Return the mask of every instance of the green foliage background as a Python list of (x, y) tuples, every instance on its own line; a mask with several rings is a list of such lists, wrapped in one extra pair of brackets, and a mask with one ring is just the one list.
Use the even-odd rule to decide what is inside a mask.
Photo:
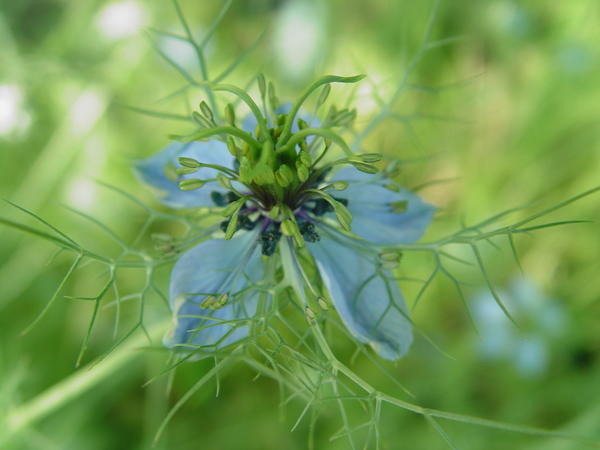
[[(395, 111), (402, 120), (386, 120), (364, 144), (367, 148), (409, 160), (399, 178), (408, 188), (443, 179), (422, 188), (421, 195), (442, 209), (428, 238), (435, 238), (509, 208), (535, 201), (548, 207), (600, 184), (600, 48), (600, 6), (594, 1), (442, 1), (434, 20), (433, 39), (457, 38), (455, 42), (425, 54), (411, 74), (411, 83)], [(144, 211), (92, 181), (97, 178), (131, 193), (162, 210), (129, 170), (133, 160), (156, 152), (168, 142), (166, 135), (186, 130), (180, 122), (137, 115), (124, 105), (185, 114), (187, 105), (204, 99), (202, 91), (187, 90), (187, 97), (163, 98), (186, 84), (154, 50), (142, 31), (116, 40), (104, 36), (99, 20), (109, 1), (22, 0), (0, 4), (0, 85), (18, 86), (23, 95), (21, 126), (0, 136), (0, 196), (29, 209), (97, 251), (114, 254), (118, 250), (105, 234), (64, 208), (65, 203), (98, 218), (131, 243), (145, 219)], [(551, 342), (551, 365), (539, 379), (523, 378), (509, 361), (485, 362), (476, 351), (478, 336), (470, 324), (456, 292), (447, 280), (436, 279), (415, 310), (415, 320), (453, 359), (448, 359), (419, 339), (407, 357), (389, 369), (415, 396), (414, 402), (427, 407), (600, 438), (600, 281), (600, 235), (597, 222), (540, 230), (516, 239), (524, 271), (548, 296), (560, 299), (570, 321), (560, 340)], [(308, 82), (325, 73), (369, 75), (355, 94), (359, 129), (374, 111), (373, 87), (384, 101), (403, 76), (409, 58), (420, 50), (432, 2), (336, 0), (317, 1), (236, 0), (226, 14), (207, 50), (212, 73), (221, 73), (264, 32), (263, 37), (227, 80), (243, 86), (260, 70), (275, 81), (282, 99), (293, 99)], [(91, 305), (61, 298), (65, 295), (89, 295), (98, 291), (103, 282), (93, 264), (77, 271), (48, 315), (28, 334), (20, 335), (51, 297), (72, 261), (48, 243), (4, 227), (0, 233), (0, 414), (11, 411), (77, 371), (74, 366), (91, 314)], [(163, 369), (166, 353), (155, 349), (140, 351), (94, 386), (40, 418), (5, 445), (17, 449), (150, 449), (156, 430), (170, 407), (211, 368), (212, 361), (188, 364), (178, 370), (168, 396), (166, 377), (144, 388), (143, 384)], [(221, 376), (218, 398), (214, 381), (195, 394), (175, 416), (156, 448), (305, 449), (308, 423), (289, 432), (304, 404), (294, 399), (280, 409), (276, 383), (238, 366)], [(444, 422), (445, 429), (460, 449), (580, 449), (582, 443), (497, 431), (473, 425)], [(381, 429), (384, 448), (435, 449), (447, 446), (427, 421), (408, 412), (384, 407)], [(282, 19), (293, 12), (316, 30), (315, 50), (302, 66), (293, 65), (294, 53), (277, 51), (283, 40), (304, 40), (295, 27), (282, 28)], [(519, 271), (505, 242), (499, 250), (484, 246), (486, 265), (497, 286), (505, 286)], [(85, 362), (98, 358), (112, 347), (115, 307), (102, 309)], [(180, 2), (196, 36), (202, 37), (223, 4), (218, 1)], [(170, 2), (139, 2), (147, 27), (182, 32)], [(328, 440), (341, 426), (334, 408), (319, 420), (315, 448), (349, 449), (346, 439)], [(590, 196), (552, 215), (551, 220), (600, 219), (599, 198)], [(477, 269), (456, 267), (469, 298), (484, 285)], [(398, 392), (397, 387), (366, 363), (356, 368), (384, 391)], [(139, 292), (142, 276), (132, 269), (119, 279), (122, 295)], [(403, 264), (407, 276), (426, 277), (428, 260), (410, 257)], [(136, 305), (123, 306), (121, 332), (136, 321)], [(0, 216), (34, 224), (8, 204), (0, 204)], [(158, 299), (147, 308), (150, 320), (168, 314)], [(334, 88), (334, 94), (341, 103), (349, 96), (350, 88)], [(156, 283), (164, 289), (168, 283), (168, 269), (160, 272)], [(155, 229), (177, 231), (176, 226), (159, 222)], [(163, 47), (187, 57), (185, 47)], [(410, 304), (417, 289), (404, 287)]]

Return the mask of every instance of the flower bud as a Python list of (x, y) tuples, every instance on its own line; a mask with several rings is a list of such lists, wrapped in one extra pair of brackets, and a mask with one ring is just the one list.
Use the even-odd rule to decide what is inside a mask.
[(216, 296), (214, 295), (209, 295), (205, 297), (200, 304), (201, 308), (207, 309), (212, 308), (216, 300)]
[(271, 219), (276, 220), (278, 219), (280, 212), (280, 207), (277, 205), (276, 205), (272, 207), (268, 214)]
[(285, 219), (281, 224), (280, 230), (283, 234), (287, 236), (291, 236), (298, 247), (304, 247), (304, 239), (299, 229), (295, 220), (293, 219)]
[(300, 161), (304, 166), (309, 167), (312, 165), (312, 159), (310, 155), (306, 152), (305, 151), (301, 151), (298, 155), (298, 157)]
[(192, 111), (192, 119), (199, 125), (204, 128), (212, 128), (212, 125), (206, 118), (196, 111)]
[(276, 95), (274, 84), (271, 82), (269, 82), (268, 87), (268, 99), (271, 106), (273, 110), (277, 110), (279, 106), (279, 100)]
[(358, 156), (363, 162), (368, 163), (373, 163), (381, 161), (383, 159), (383, 155), (379, 153), (362, 153), (364, 154), (359, 154)]
[(233, 105), (230, 103), (228, 103), (225, 108), (225, 118), (228, 124), (232, 125), (230, 126), (235, 126), (235, 118), (236, 120), (235, 111)]
[(329, 308), (327, 300), (323, 297), (319, 297), (317, 300), (319, 306), (322, 310), (327, 311), (329, 310)]
[(356, 117), (356, 110), (344, 110), (339, 113), (336, 117), (334, 123), (337, 126), (341, 127), (350, 125), (354, 120)]
[(297, 166), (297, 171), (296, 169), (297, 175), (298, 177), (301, 182), (305, 182), (308, 179), (309, 175), (309, 171), (307, 167), (301, 164)]
[(227, 146), (229, 152), (232, 156), (237, 157), (241, 151), (237, 146), (235, 142), (235, 140), (232, 136), (228, 136), (226, 140)]
[(320, 105), (324, 104), (328, 97), (331, 90), (331, 86), (330, 84), (326, 84), (322, 89), (318, 99), (317, 102), (317, 107), (322, 106)]
[(260, 164), (255, 167), (253, 178), (253, 181), (259, 185), (264, 185), (271, 184), (275, 183), (275, 175), (272, 169), (268, 165), (264, 164)]
[(176, 173), (181, 176), (182, 175), (188, 175), (196, 172), (199, 170), (196, 168), (185, 167), (181, 167), (176, 169)]
[(282, 187), (286, 187), (294, 181), (294, 174), (290, 167), (283, 163), (279, 168), (275, 174), (276, 182)]
[(174, 164), (170, 163), (167, 163), (163, 169), (163, 173), (165, 177), (169, 180), (173, 182), (177, 182), (179, 178), (179, 174), (177, 173), (177, 169)]
[(316, 321), (316, 316), (314, 312), (310, 307), (306, 306), (305, 309), (305, 315), (307, 322), (311, 325), (313, 325)]
[(261, 133), (261, 129), (260, 124), (257, 124), (254, 130), (254, 134), (256, 137), (260, 137)]
[(365, 173), (371, 174), (375, 174), (379, 172), (378, 168), (370, 164), (356, 161), (351, 161), (351, 164), (358, 170)]
[(201, 167), (201, 163), (195, 159), (187, 157), (179, 157), (178, 160), (180, 165), (181, 165), (188, 168), (197, 168)]
[(210, 121), (211, 123), (214, 120), (212, 111), (211, 109), (205, 101), (202, 101), (199, 106), (202, 113), (206, 119)]
[(342, 191), (348, 188), (349, 184), (348, 182), (342, 181), (336, 181), (332, 183), (332, 185), (336, 191)]
[(335, 119), (338, 114), (338, 111), (336, 105), (331, 105), (331, 106), (329, 109), (327, 116), (327, 122), (334, 122)]
[(298, 118), (297, 121), (297, 123), (299, 130), (303, 130), (304, 129), (309, 128), (309, 124), (303, 119), (302, 118)]
[(239, 180), (243, 183), (250, 183), (252, 180), (252, 168), (250, 160), (246, 157), (242, 157), (240, 161), (240, 166), (238, 170), (239, 174)]
[(224, 293), (224, 294), (219, 295), (215, 303), (214, 304), (213, 309), (218, 309), (224, 307), (228, 300), (228, 293)]
[(260, 72), (257, 77), (257, 81), (260, 93), (263, 98), (266, 96), (266, 81), (264, 75)]
[(347, 231), (351, 231), (352, 215), (346, 206), (340, 202), (334, 201), (333, 205), (336, 218), (342, 227)]
[(179, 188), (183, 191), (190, 191), (198, 189), (203, 187), (206, 183), (206, 181), (199, 179), (191, 178), (193, 179), (186, 179), (179, 182)]

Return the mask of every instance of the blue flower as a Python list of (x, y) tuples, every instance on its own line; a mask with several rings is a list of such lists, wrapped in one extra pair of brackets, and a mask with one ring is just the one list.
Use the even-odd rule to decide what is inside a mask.
[[(264, 286), (266, 265), (276, 260), (277, 267), (285, 267), (283, 244), (293, 249), (294, 265), (299, 266), (296, 254), (304, 247), (310, 252), (329, 296), (346, 327), (357, 340), (370, 346), (384, 359), (395, 360), (405, 355), (412, 342), (412, 327), (402, 295), (390, 271), (400, 255), (391, 246), (414, 242), (422, 237), (433, 216), (434, 207), (379, 174), (372, 163), (380, 159), (377, 154), (354, 155), (336, 160), (321, 157), (331, 148), (330, 132), (319, 126), (313, 128), (287, 108), (270, 117), (266, 134), (257, 118), (245, 120), (241, 129), (230, 130), (236, 139), (228, 137), (226, 143), (219, 141), (176, 143), (136, 165), (138, 176), (157, 191), (162, 202), (173, 208), (219, 208), (224, 217), (220, 231), (180, 256), (173, 269), (170, 285), (170, 303), (174, 316), (174, 326), (165, 341), (166, 346), (204, 354), (237, 342), (249, 335), (256, 312), (272, 305), (270, 286)], [(330, 128), (340, 121), (348, 119), (348, 110), (328, 119)], [(209, 128), (188, 139), (209, 139), (213, 137)]]
[(484, 358), (491, 360), (505, 360), (511, 362), (522, 376), (534, 378), (543, 374), (549, 363), (552, 340), (560, 336), (567, 325), (567, 317), (559, 303), (544, 296), (532, 282), (523, 278), (514, 278), (507, 291), (499, 293), (520, 328), (511, 323), (498, 306), (489, 291), (482, 292), (475, 297), (473, 304), (474, 318), (479, 326), (481, 335), (478, 345), (480, 353)]

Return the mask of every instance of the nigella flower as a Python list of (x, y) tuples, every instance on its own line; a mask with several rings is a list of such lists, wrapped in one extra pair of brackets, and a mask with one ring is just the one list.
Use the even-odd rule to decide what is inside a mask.
[[(232, 105), (227, 106), (224, 121), (219, 121), (204, 101), (194, 117), (201, 127), (199, 131), (171, 145), (161, 152), (137, 164), (137, 171), (144, 182), (157, 189), (163, 202), (172, 208), (209, 208), (221, 210), (220, 230), (179, 257), (173, 269), (170, 284), (170, 302), (174, 315), (174, 326), (166, 341), (167, 346), (203, 354), (237, 342), (251, 334), (253, 316), (273, 305), (271, 296), (274, 286), (264, 285), (282, 272), (298, 294), (324, 306), (328, 296), (351, 335), (359, 341), (369, 345), (383, 358), (394, 361), (404, 355), (412, 342), (412, 328), (400, 290), (390, 271), (397, 262), (400, 254), (393, 246), (419, 240), (433, 217), (434, 208), (415, 195), (385, 178), (373, 164), (381, 159), (381, 155), (372, 153), (353, 154), (336, 130), (352, 121), (356, 111), (331, 109), (322, 124), (310, 126), (308, 117), (298, 118), (301, 105), (312, 91), (324, 85), (318, 104), (324, 104), (331, 82), (353, 82), (363, 77), (346, 78), (329, 76), (314, 83), (292, 108), (281, 108), (271, 88), (267, 90), (263, 79), (258, 78), (265, 107), (261, 110), (245, 92), (228, 85), (213, 87), (238, 95), (254, 113), (238, 127)], [(308, 279), (303, 267), (307, 259), (329, 293), (318, 292), (315, 286), (302, 284)], [(347, 154), (337, 159), (333, 158), (334, 146), (341, 148)]]
[(489, 291), (477, 295), (473, 303), (474, 318), (480, 326), (481, 337), (478, 343), (480, 352), (483, 357), (490, 360), (502, 360), (509, 361), (521, 375), (532, 378), (542, 375), (550, 363), (550, 353), (553, 340), (561, 336), (567, 324), (567, 317), (559, 303), (545, 296), (530, 280), (523, 278), (516, 278), (511, 282), (508, 291), (499, 293), (506, 302), (506, 306), (519, 325), (519, 329), (504, 315)]

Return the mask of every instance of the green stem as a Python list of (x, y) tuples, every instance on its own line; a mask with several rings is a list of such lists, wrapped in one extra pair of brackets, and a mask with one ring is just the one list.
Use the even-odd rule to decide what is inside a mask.
[(328, 129), (322, 128), (307, 128), (293, 134), (291, 138), (277, 151), (280, 152), (284, 152), (294, 148), (294, 146), (306, 138), (313, 135), (331, 139), (333, 142), (337, 143), (348, 156), (352, 156), (354, 154), (340, 135)]
[(377, 400), (426, 417), (433, 417), (463, 423), (491, 428), (515, 433), (551, 437), (584, 442), (597, 447), (599, 442), (593, 439), (562, 432), (497, 421), (471, 416), (427, 408), (401, 400), (377, 390), (347, 366), (339, 361), (331, 349), (318, 324), (313, 324), (311, 328), (314, 337), (321, 350), (330, 361), (334, 375), (339, 371), (369, 395)]
[[(94, 365), (93, 362), (90, 366), (81, 369), (25, 403), (8, 412), (7, 425), (9, 433), (16, 433), (49, 415), (83, 394), (118, 370), (129, 364), (144, 353), (136, 350), (147, 342), (147, 338), (143, 333), (136, 338), (125, 344), (109, 357)], [(169, 322), (163, 322), (153, 327), (151, 335), (158, 336), (162, 335), (167, 328)]]
[[(204, 45), (199, 45), (195, 40), (188, 24), (182, 11), (178, 1), (174, 0), (173, 3), (178, 17), (184, 28), (187, 37), (187, 41), (192, 45), (196, 54), (200, 68), (201, 75), (203, 82), (208, 82), (209, 80), (208, 70), (204, 53)], [(219, 111), (215, 96), (211, 89), (207, 86), (203, 86), (212, 109), (219, 119)]]
[(250, 109), (255, 116), (260, 127), (260, 131), (262, 136), (265, 141), (272, 141), (271, 137), (268, 131), (268, 125), (258, 106), (250, 96), (242, 89), (236, 86), (228, 84), (209, 84), (209, 86), (214, 91), (224, 91), (232, 93), (242, 100)]
[(187, 136), (175, 135), (169, 135), (169, 138), (175, 140), (182, 142), (189, 142), (204, 139), (216, 135), (224, 134), (236, 136), (244, 141), (254, 148), (259, 149), (262, 147), (260, 143), (253, 138), (251, 134), (232, 126), (221, 126), (213, 128), (202, 130)]
[(318, 88), (323, 85), (333, 83), (354, 83), (363, 79), (366, 75), (361, 75), (346, 77), (332, 75), (328, 75), (317, 80), (309, 86), (306, 90), (293, 106), (285, 121), (279, 141), (282, 145), (286, 144), (292, 133), (291, 132), (293, 122), (304, 101)]

